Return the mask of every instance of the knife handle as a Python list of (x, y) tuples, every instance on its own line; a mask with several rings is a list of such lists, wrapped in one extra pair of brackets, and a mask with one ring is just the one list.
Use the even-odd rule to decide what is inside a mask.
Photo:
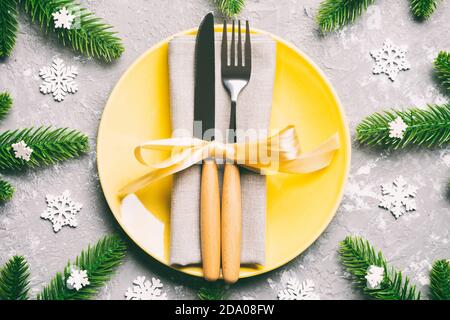
[(203, 164), (202, 168), (201, 187), (201, 202), (200, 217), (201, 239), (201, 249), (203, 268), (203, 275), (206, 281), (215, 281), (219, 278), (220, 272), (220, 197), (217, 165), (215, 161), (211, 159), (206, 159)]
[(240, 265), (241, 242), (242, 224), (241, 191), (239, 167), (233, 164), (229, 163), (225, 164), (223, 180), (222, 203), (222, 271), (225, 282), (230, 283), (234, 283), (239, 279)]

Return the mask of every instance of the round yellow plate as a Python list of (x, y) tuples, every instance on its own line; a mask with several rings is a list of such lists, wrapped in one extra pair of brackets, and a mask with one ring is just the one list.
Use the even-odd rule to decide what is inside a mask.
[[(341, 199), (350, 164), (351, 146), (347, 123), (339, 100), (331, 85), (316, 65), (303, 52), (274, 35), (258, 30), (252, 30), (256, 33), (270, 34), (277, 42), (276, 74), (271, 121), (271, 129), (281, 129), (288, 125), (295, 125), (301, 140), (302, 150), (307, 151), (317, 146), (335, 132), (339, 132), (341, 147), (329, 167), (316, 173), (305, 175), (280, 175), (268, 177), (266, 257), (266, 265), (256, 268), (241, 267), (241, 278), (261, 274), (281, 266), (296, 257), (311, 245), (325, 229), (336, 212)], [(168, 46), (169, 38), (154, 46), (141, 56), (124, 74), (114, 89), (107, 103), (100, 124), (97, 145), (98, 168), (101, 184), (108, 203), (116, 219), (129, 236), (148, 254), (169, 267), (170, 212), (171, 178), (159, 181), (139, 192), (137, 196), (150, 213), (125, 221), (120, 209), (120, 200), (117, 195), (118, 190), (133, 179), (147, 172), (146, 168), (136, 161), (133, 154), (134, 147), (143, 141), (170, 137), (171, 132), (170, 117), (168, 67)], [(202, 272), (199, 266), (175, 268), (190, 275), (201, 276)], [(195, 34), (197, 29), (191, 29), (179, 34)], [(153, 160), (163, 159), (164, 155), (154, 154)], [(215, 31), (221, 31), (221, 27), (217, 27)]]

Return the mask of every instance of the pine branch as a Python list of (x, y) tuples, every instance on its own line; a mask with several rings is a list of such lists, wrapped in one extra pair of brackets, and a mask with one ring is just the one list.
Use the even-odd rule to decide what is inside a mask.
[[(29, 167), (34, 167), (52, 164), (61, 161), (76, 157), (88, 151), (89, 148), (88, 137), (79, 131), (66, 128), (53, 129), (52, 127), (42, 127), (35, 129), (31, 128), (4, 132), (0, 134), (0, 170), (20, 170)], [(15, 157), (13, 150), (11, 145), (23, 141), (33, 150), (30, 161), (26, 161)]]
[[(92, 298), (107, 281), (109, 281), (116, 269), (122, 262), (126, 253), (126, 245), (118, 236), (110, 235), (103, 238), (96, 243), (93, 247), (89, 246), (87, 250), (82, 252), (76, 259), (73, 265), (69, 262), (62, 274), (58, 273), (44, 289), (37, 296), (37, 300), (83, 300)], [(90, 284), (84, 287), (79, 290), (69, 289), (66, 284), (67, 280), (70, 275), (72, 266), (82, 270), (86, 270)]]
[(320, 5), (318, 11), (317, 18), (317, 22), (322, 32), (329, 32), (338, 29), (343, 26), (354, 22), (362, 13), (362, 12), (366, 10), (369, 5), (373, 4), (376, 0), (324, 0)]
[(243, 9), (245, 6), (245, 0), (216, 0), (214, 1), (218, 4), (219, 8), (225, 16), (226, 17), (234, 17), (238, 15)]
[(10, 55), (15, 45), (16, 38), (18, 26), (17, 7), (17, 0), (1, 0), (0, 3), (0, 57), (5, 57)]
[[(101, 19), (96, 17), (95, 15), (79, 5), (75, 0), (20, 0), (25, 9), (30, 15), (33, 21), (37, 20), (46, 31), (50, 30), (54, 31), (63, 44), (71, 43), (72, 48), (77, 51), (88, 56), (92, 56), (103, 60), (109, 62), (120, 57), (124, 50), (121, 40), (116, 36), (116, 32), (111, 31), (112, 26), (103, 23)], [(52, 14), (65, 6), (72, 15), (76, 16), (74, 23), (74, 27), (70, 29), (59, 28), (55, 28)]]
[(436, 58), (434, 62), (434, 66), (437, 76), (441, 81), (442, 84), (448, 91), (450, 94), (450, 52), (445, 51), (441, 51)]
[(435, 10), (437, 6), (437, 0), (410, 0), (410, 7), (413, 14), (416, 18), (421, 19), (427, 19), (432, 15)]
[[(450, 141), (450, 103), (443, 105), (429, 105), (427, 109), (422, 109), (414, 108), (403, 111), (386, 111), (382, 114), (376, 113), (369, 116), (360, 123), (356, 129), (356, 138), (360, 143), (371, 146), (375, 145), (385, 147), (397, 149), (412, 145), (429, 147), (449, 145)], [(408, 127), (405, 132), (402, 139), (398, 138), (393, 138), (389, 136), (390, 132), (389, 123), (396, 119), (399, 116)]]
[(197, 294), (198, 298), (201, 300), (224, 300), (227, 295), (227, 291), (224, 287), (215, 285), (216, 286), (212, 286), (204, 287), (200, 288)]
[(1, 93), (0, 94), (0, 120), (3, 120), (6, 116), (11, 108), (13, 101), (9, 93), (5, 92)]
[(9, 201), (12, 197), (15, 191), (14, 187), (8, 182), (4, 180), (0, 180), (0, 201), (4, 202), (5, 201)]
[(15, 256), (10, 259), (0, 271), (0, 300), (28, 300), (29, 283), (29, 275), (30, 277), (27, 261), (21, 256)]
[(450, 264), (448, 260), (438, 260), (434, 262), (431, 272), (430, 270), (430, 291), (432, 299), (437, 300), (450, 300)]
[[(341, 261), (347, 271), (353, 275), (357, 287), (363, 290), (364, 294), (375, 299), (382, 300), (420, 300), (420, 292), (417, 291), (415, 286), (411, 286), (408, 277), (404, 277), (401, 272), (397, 271), (393, 268), (388, 266), (386, 261), (381, 252), (377, 253), (367, 240), (359, 237), (348, 237), (341, 242), (339, 252)], [(385, 275), (382, 283), (380, 289), (368, 289), (366, 277), (368, 268), (372, 265), (385, 268)]]

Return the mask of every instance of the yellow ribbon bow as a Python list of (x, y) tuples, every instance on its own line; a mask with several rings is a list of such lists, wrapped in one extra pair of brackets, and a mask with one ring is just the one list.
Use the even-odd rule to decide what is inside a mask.
[[(138, 191), (153, 182), (181, 171), (208, 158), (225, 159), (239, 164), (249, 169), (265, 175), (280, 173), (302, 174), (316, 171), (326, 167), (330, 164), (336, 150), (340, 147), (338, 134), (336, 133), (311, 152), (302, 153), (294, 126), (289, 126), (267, 138), (243, 143), (226, 144), (215, 141), (207, 141), (192, 137), (184, 138), (173, 138), (149, 141), (137, 146), (134, 151), (136, 159), (153, 170), (131, 182), (119, 191), (120, 196)], [(147, 163), (142, 154), (143, 150), (171, 151), (171, 157), (159, 163)]]

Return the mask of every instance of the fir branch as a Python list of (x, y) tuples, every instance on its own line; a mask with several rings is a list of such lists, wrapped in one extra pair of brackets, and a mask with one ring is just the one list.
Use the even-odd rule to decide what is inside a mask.
[(437, 0), (410, 0), (410, 7), (413, 14), (416, 18), (421, 19), (427, 19), (432, 15), (435, 10), (437, 6)]
[(14, 187), (8, 182), (4, 180), (0, 180), (0, 201), (9, 201), (12, 197), (15, 191)]
[[(63, 44), (71, 43), (72, 48), (77, 51), (88, 56), (92, 56), (103, 60), (109, 62), (120, 57), (124, 50), (121, 40), (116, 36), (116, 32), (111, 31), (112, 26), (103, 23), (101, 19), (96, 17), (93, 13), (82, 7), (74, 0), (20, 0), (25, 9), (30, 15), (33, 21), (37, 20), (46, 31), (50, 30), (54, 31)], [(59, 28), (55, 28), (52, 14), (65, 6), (70, 13), (76, 17), (74, 21), (74, 27), (70, 29)]]
[(5, 57), (10, 55), (15, 45), (16, 38), (18, 26), (17, 7), (17, 0), (1, 0), (0, 3), (0, 57)]
[(448, 91), (450, 94), (450, 52), (445, 51), (441, 51), (436, 58), (434, 62), (434, 66), (437, 76), (441, 81), (442, 84)]
[[(450, 141), (450, 103), (443, 105), (429, 105), (427, 109), (422, 109), (414, 108), (403, 111), (386, 111), (382, 114), (376, 113), (369, 116), (360, 123), (356, 129), (356, 138), (360, 143), (372, 146), (373, 145), (397, 149), (412, 145), (428, 147), (449, 145)], [(405, 123), (408, 126), (402, 139), (389, 137), (390, 132), (389, 123), (396, 119), (399, 116)]]
[[(28, 167), (34, 167), (52, 164), (61, 161), (76, 157), (86, 152), (89, 148), (88, 137), (79, 131), (66, 128), (53, 129), (52, 127), (42, 127), (35, 129), (31, 128), (4, 132), (0, 134), (0, 170), (19, 170)], [(30, 161), (26, 161), (15, 157), (13, 150), (11, 145), (23, 141), (33, 150)]]
[(0, 271), (0, 300), (28, 300), (29, 283), (29, 279), (28, 281), (30, 275), (27, 263), (23, 256), (15, 256), (10, 259)]
[(226, 289), (222, 286), (213, 285), (213, 286), (204, 287), (200, 288), (197, 294), (198, 298), (201, 300), (223, 300), (227, 297), (227, 293)]
[[(347, 271), (353, 275), (356, 286), (363, 290), (364, 294), (375, 299), (384, 300), (420, 300), (420, 292), (417, 291), (415, 286), (411, 286), (408, 277), (404, 277), (401, 272), (397, 271), (393, 268), (388, 266), (386, 261), (381, 252), (377, 253), (367, 240), (359, 237), (348, 237), (340, 243), (339, 255), (341, 261)], [(365, 277), (368, 269), (372, 264), (384, 268), (385, 272), (385, 276), (380, 289), (369, 289), (367, 286), (367, 281)]]
[(9, 93), (7, 92), (2, 92), (4, 93), (0, 93), (0, 120), (3, 120), (6, 116), (11, 108), (13, 101)]
[(450, 264), (448, 260), (438, 260), (434, 262), (431, 272), (430, 270), (430, 291), (432, 299), (437, 300), (450, 300)]
[[(116, 269), (122, 262), (126, 253), (126, 245), (118, 236), (110, 235), (103, 238), (96, 243), (93, 247), (89, 246), (87, 250), (82, 252), (76, 259), (74, 264), (70, 264), (70, 260), (63, 273), (58, 273), (44, 289), (37, 296), (37, 300), (83, 300), (92, 298), (107, 281), (109, 281)], [(87, 271), (88, 277), (90, 284), (84, 287), (79, 290), (69, 289), (66, 284), (67, 280), (70, 275), (72, 267)]]
[(219, 8), (225, 16), (226, 17), (236, 17), (243, 9), (245, 5), (245, 0), (216, 0), (214, 1), (218, 4)]
[(367, 9), (367, 7), (375, 2), (375, 0), (324, 0), (320, 5), (318, 11), (317, 18), (317, 22), (322, 32), (330, 32), (355, 21), (357, 17), (361, 15), (363, 11)]

